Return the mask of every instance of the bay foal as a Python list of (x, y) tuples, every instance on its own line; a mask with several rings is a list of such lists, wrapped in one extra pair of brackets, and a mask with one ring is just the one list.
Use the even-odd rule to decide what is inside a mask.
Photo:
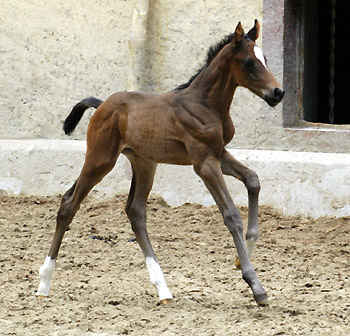
[[(268, 68), (261, 50), (255, 43), (259, 33), (259, 24), (257, 19), (253, 28), (246, 35), (239, 22), (234, 32), (208, 51), (206, 64), (188, 82), (169, 92), (158, 95), (133, 92), (123, 92), (115, 93), (103, 102), (95, 98), (87, 98), (76, 105), (64, 123), (64, 130), (68, 134), (73, 131), (86, 109), (90, 107), (98, 108), (90, 120), (87, 135), (87, 148), (85, 162), (79, 177), (74, 184), (63, 196), (57, 218), (57, 224), (51, 247), (44, 263), (40, 269), (40, 284), (36, 295), (45, 296), (49, 294), (50, 282), (63, 236), (83, 200), (89, 192), (113, 168), (120, 153), (126, 155), (131, 162), (133, 174), (130, 191), (125, 209), (145, 259), (151, 282), (157, 287), (160, 302), (165, 303), (172, 299), (172, 295), (168, 287), (150, 242), (146, 228), (146, 201), (152, 187), (157, 164), (162, 163), (182, 165), (193, 165), (194, 170), (203, 181), (220, 209), (224, 222), (232, 235), (237, 251), (243, 278), (249, 285), (258, 304), (263, 305), (267, 303), (267, 295), (257, 276), (256, 272), (250, 263), (249, 256), (259, 236), (258, 221), (258, 196), (260, 187), (257, 175), (234, 159), (225, 148), (234, 135), (234, 128), (230, 115), (230, 107), (236, 88), (242, 86), (247, 88), (273, 106), (277, 105), (283, 98), (284, 92)], [(223, 174), (231, 175), (241, 180), (247, 186), (249, 202), (249, 214), (246, 246), (243, 237), (243, 226), (240, 214), (231, 198), (224, 181)]]

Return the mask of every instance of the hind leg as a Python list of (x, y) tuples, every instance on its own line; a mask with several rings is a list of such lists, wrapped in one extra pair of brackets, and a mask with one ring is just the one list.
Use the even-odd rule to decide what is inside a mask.
[[(114, 167), (117, 158), (119, 154), (118, 145), (114, 144), (113, 148), (107, 144), (104, 146), (96, 146), (97, 140), (92, 148), (88, 146), (85, 163), (79, 177), (76, 182), (63, 196), (56, 220), (56, 228), (48, 255), (45, 260), (39, 271), (40, 278), (40, 282), (37, 293), (38, 296), (48, 296), (50, 289), (50, 283), (54, 270), (59, 249), (65, 232), (79, 208), (81, 203), (93, 187), (102, 180), (105, 175)], [(103, 136), (96, 135), (96, 139), (102, 138), (103, 144)]]
[(159, 301), (162, 304), (168, 303), (173, 298), (171, 293), (167, 286), (163, 273), (155, 255), (154, 251), (150, 242), (146, 226), (146, 202), (153, 184), (154, 175), (156, 170), (157, 164), (143, 159), (130, 152), (126, 154), (132, 164), (133, 176), (131, 187), (126, 207), (126, 211), (137, 240), (144, 255), (151, 283), (158, 289)]

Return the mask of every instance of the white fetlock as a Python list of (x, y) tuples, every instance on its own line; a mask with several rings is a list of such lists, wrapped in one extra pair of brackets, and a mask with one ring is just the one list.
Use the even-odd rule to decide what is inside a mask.
[[(249, 259), (251, 259), (252, 253), (256, 245), (257, 241), (253, 239), (248, 239), (247, 238), (246, 243), (247, 252)], [(241, 270), (241, 264), (239, 259), (237, 255), (235, 262), (236, 268), (237, 270)]]
[(40, 283), (38, 289), (36, 293), (37, 296), (48, 296), (49, 294), (50, 288), (50, 284), (51, 280), (55, 267), (56, 260), (51, 259), (51, 257), (47, 256), (43, 264), (40, 268), (39, 273), (40, 279)]
[(255, 241), (257, 240), (250, 239), (248, 240), (246, 240), (246, 245), (247, 249), (248, 257), (251, 258), (252, 253), (255, 247), (257, 242)]
[(166, 303), (172, 300), (173, 298), (172, 294), (167, 286), (163, 287), (159, 286), (159, 288), (156, 284), (157, 289), (158, 287), (159, 295), (159, 302), (162, 303)]
[(146, 257), (146, 265), (149, 272), (150, 280), (151, 283), (158, 289), (159, 297), (159, 302), (162, 303), (167, 303), (173, 299), (173, 297), (167, 285), (162, 271), (159, 265), (155, 259), (151, 257)]

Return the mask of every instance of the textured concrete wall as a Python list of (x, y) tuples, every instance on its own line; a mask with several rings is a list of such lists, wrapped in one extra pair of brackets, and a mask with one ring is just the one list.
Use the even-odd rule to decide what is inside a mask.
[[(0, 0), (0, 122), (2, 126), (0, 130), (0, 138), (63, 138), (62, 122), (69, 112), (73, 104), (89, 95), (105, 98), (115, 91), (121, 91), (127, 89), (128, 51), (128, 40), (135, 0), (52, 0), (48, 1), (36, 0)], [(215, 1), (201, 0), (197, 1), (177, 0), (150, 0), (146, 50), (145, 91), (154, 92), (167, 91), (188, 80), (203, 63), (208, 48), (234, 29), (240, 19), (248, 30), (253, 24), (255, 18), (261, 19), (261, 1), (256, 0), (238, 1), (219, 0)], [(234, 109), (244, 116), (262, 103), (248, 93), (236, 103), (245, 107)], [(73, 138), (84, 139), (88, 119), (85, 115)], [(245, 127), (243, 119), (243, 131)]]
[[(112, 92), (126, 90), (128, 81), (128, 40), (135, 0), (49, 0), (0, 0), (0, 124), (0, 138), (47, 138), (54, 139), (65, 138), (62, 129), (62, 122), (76, 102), (90, 95), (106, 99)], [(207, 49), (233, 30), (240, 19), (247, 30), (257, 17), (263, 24), (263, 36), (258, 43), (262, 44), (271, 70), (282, 83), (283, 76), (284, 1), (250, 0), (245, 1), (209, 0), (190, 1), (184, 0), (150, 0), (144, 76), (144, 92), (164, 92), (188, 80), (203, 63)], [(247, 90), (238, 88), (231, 110), (232, 117), (236, 127), (236, 134), (229, 148), (264, 149), (350, 153), (350, 141), (343, 141), (344, 137), (349, 137), (349, 129), (339, 127), (326, 131), (322, 130), (294, 128), (283, 128), (282, 104), (273, 109)], [(94, 111), (88, 111), (73, 136), (74, 139), (84, 139), (89, 118)], [(286, 102), (293, 92), (286, 92)]]
[[(350, 185), (349, 176), (350, 156), (345, 154), (332, 154), (297, 152), (246, 150), (231, 150), (232, 154), (243, 163), (258, 172), (262, 187), (260, 197), (260, 204), (271, 206), (287, 215), (299, 215), (315, 217), (326, 216), (345, 216), (350, 214)], [(63, 193), (73, 184), (79, 173), (83, 162), (85, 150), (86, 141), (58, 140), (1, 140), (0, 148), (0, 192), (11, 195), (54, 195), (58, 193)], [(192, 167), (185, 166), (159, 165), (151, 194), (163, 197), (169, 204), (174, 206), (187, 202), (197, 203), (208, 205), (214, 204), (213, 199), (198, 176), (194, 172)], [(110, 174), (99, 184), (94, 188), (90, 195), (97, 197), (110, 197), (116, 194), (124, 194), (128, 192), (132, 176), (130, 164), (124, 156), (120, 156), (116, 166)], [(224, 177), (235, 203), (243, 206), (247, 206), (247, 193), (243, 184), (232, 177)]]
[[(131, 21), (133, 2), (129, 1), (103, 0), (99, 1), (85, 0), (52, 0), (48, 1), (36, 0), (0, 0), (0, 106), (1, 138), (56, 138), (63, 137), (62, 122), (74, 103), (89, 95), (105, 97), (117, 90), (125, 90), (128, 59), (127, 42)], [(84, 118), (83, 123), (77, 132), (76, 137), (83, 137), (88, 118)]]

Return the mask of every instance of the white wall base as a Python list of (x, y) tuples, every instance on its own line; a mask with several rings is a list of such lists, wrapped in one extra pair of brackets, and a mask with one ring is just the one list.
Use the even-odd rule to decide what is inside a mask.
[[(230, 152), (241, 162), (257, 172), (262, 186), (260, 204), (271, 206), (286, 215), (299, 215), (315, 217), (328, 216), (350, 216), (350, 154), (295, 152), (251, 150), (231, 150)], [(84, 141), (62, 140), (0, 140), (0, 191), (7, 195), (52, 195), (64, 193), (73, 183), (78, 176), (83, 163), (86, 145)], [(198, 177), (193, 171), (192, 167), (160, 165), (158, 169), (153, 190), (153, 194), (164, 198), (170, 205), (174, 206), (189, 202), (212, 205), (214, 201)], [(91, 192), (99, 197), (109, 197), (119, 193), (127, 193), (129, 188), (132, 175), (130, 165), (125, 157), (121, 156), (112, 172)], [(242, 183), (228, 176), (226, 180), (232, 196), (237, 205), (247, 205), (246, 191)]]

